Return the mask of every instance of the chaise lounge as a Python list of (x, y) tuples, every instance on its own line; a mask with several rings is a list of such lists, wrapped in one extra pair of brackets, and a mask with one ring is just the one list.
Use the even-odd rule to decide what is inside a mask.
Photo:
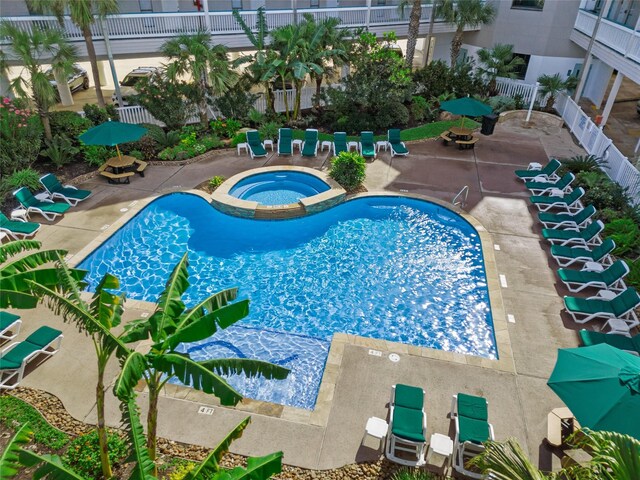
[(538, 214), (538, 218), (545, 228), (572, 230), (577, 230), (586, 227), (591, 221), (592, 216), (597, 212), (593, 205), (589, 205), (584, 208), (572, 214), (556, 214), (548, 212), (541, 212)]
[(293, 151), (292, 142), (292, 130), (289, 128), (279, 128), (278, 138), (277, 155), (292, 155)]
[(423, 465), (426, 447), (426, 414), (424, 410), (424, 401), (425, 393), (423, 389), (408, 385), (398, 384), (391, 387), (390, 412), (390, 423), (386, 443), (385, 455), (391, 461), (408, 466), (418, 466)]
[(267, 156), (267, 152), (260, 138), (259, 132), (256, 130), (250, 130), (246, 132), (246, 141), (250, 155), (252, 159), (258, 157), (263, 157)]
[(313, 157), (317, 156), (318, 142), (318, 129), (308, 129), (305, 131), (304, 140), (302, 146), (301, 156)]
[(561, 166), (561, 162), (556, 159), (552, 159), (541, 169), (536, 169), (530, 168), (526, 170), (516, 170), (515, 175), (520, 179), (524, 181), (530, 181), (537, 177), (539, 177), (548, 181), (555, 181), (559, 179), (559, 177), (556, 173)]
[(541, 195), (548, 194), (554, 189), (565, 193), (566, 194), (572, 192), (571, 184), (576, 177), (571, 173), (567, 173), (561, 178), (555, 182), (541, 181), (527, 181), (525, 184), (526, 188), (529, 189), (532, 195)]
[(626, 286), (623, 279), (630, 271), (628, 265), (622, 260), (618, 260), (602, 271), (582, 271), (565, 268), (558, 269), (558, 275), (563, 283), (566, 285), (570, 292), (576, 293), (588, 288), (597, 288), (617, 292), (625, 290)]
[(0, 341), (4, 342), (13, 340), (19, 333), (22, 323), (20, 316), (3, 311), (0, 311)]
[(542, 230), (542, 236), (552, 244), (564, 246), (570, 245), (593, 246), (600, 245), (602, 241), (599, 235), (604, 229), (604, 225), (602, 221), (598, 220), (590, 224), (586, 228), (577, 231), (573, 230), (545, 229)]
[(79, 202), (88, 198), (92, 195), (92, 191), (78, 189), (74, 186), (70, 185), (62, 185), (56, 176), (50, 173), (40, 177), (40, 182), (48, 193), (51, 199), (60, 198), (67, 202), (70, 206), (76, 206)]
[(609, 238), (605, 238), (601, 244), (590, 249), (585, 247), (573, 247), (556, 245), (552, 245), (551, 250), (551, 254), (561, 267), (566, 267), (576, 263), (596, 262), (605, 265), (610, 265), (613, 261), (610, 254), (615, 248), (615, 242)]
[(579, 331), (583, 346), (590, 346), (605, 343), (621, 350), (624, 350), (636, 356), (640, 356), (640, 334), (630, 337), (613, 334), (607, 334), (583, 329)]
[(401, 141), (400, 136), (400, 129), (388, 129), (388, 135), (387, 142), (390, 147), (391, 151), (391, 156), (405, 156), (409, 154), (409, 152), (404, 142)]
[(338, 156), (340, 153), (349, 151), (347, 144), (347, 134), (344, 132), (334, 132), (334, 139), (332, 144), (333, 152), (333, 156)]
[(8, 219), (4, 214), (0, 213), (0, 232), (4, 232), (13, 239), (17, 240), (29, 238), (35, 235), (40, 228), (41, 225), (39, 223), (23, 221), (13, 220)]
[(539, 196), (535, 195), (530, 197), (530, 201), (537, 207), (540, 212), (545, 212), (554, 209), (562, 209), (568, 213), (573, 213), (584, 208), (583, 204), (579, 200), (584, 196), (585, 192), (582, 187), (578, 187), (567, 195), (543, 195)]
[(26, 187), (21, 187), (21, 188), (13, 192), (13, 194), (22, 206), (26, 209), (28, 213), (34, 212), (40, 214), (50, 221), (54, 220), (58, 216), (63, 215), (70, 207), (70, 205), (65, 203), (55, 203), (52, 199), (40, 200), (36, 199)]
[(595, 319), (602, 319), (607, 320), (613, 318), (625, 319), (629, 328), (633, 328), (640, 324), (640, 322), (634, 311), (640, 304), (640, 296), (635, 289), (629, 287), (609, 300), (601, 295), (587, 298), (564, 296), (564, 303), (567, 311), (576, 323), (583, 324)]
[(362, 156), (366, 158), (376, 158), (376, 149), (374, 140), (374, 136), (372, 131), (365, 131), (361, 133), (359, 145), (359, 149)]

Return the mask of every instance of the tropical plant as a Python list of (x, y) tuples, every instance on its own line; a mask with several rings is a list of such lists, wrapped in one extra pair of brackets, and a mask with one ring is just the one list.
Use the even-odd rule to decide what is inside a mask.
[(451, 44), (451, 66), (456, 66), (462, 43), (464, 29), (468, 27), (477, 27), (481, 25), (491, 23), (495, 17), (496, 12), (494, 8), (490, 3), (486, 3), (482, 0), (438, 0), (436, 7), (436, 15), (444, 19), (445, 22), (454, 24), (456, 28)]
[(198, 108), (202, 127), (206, 129), (208, 120), (207, 102), (213, 97), (222, 95), (236, 82), (238, 75), (232, 68), (227, 58), (227, 48), (222, 45), (211, 45), (211, 35), (204, 32), (199, 32), (193, 35), (180, 35), (165, 42), (161, 48), (161, 53), (171, 61), (166, 68), (167, 77), (174, 82), (184, 75), (190, 76), (191, 80), (190, 87), (187, 92), (187, 96)]
[(511, 97), (507, 96), (503, 96), (497, 95), (488, 98), (487, 102), (490, 107), (494, 113), (498, 114), (509, 110), (513, 110), (516, 108), (516, 104), (515, 100)]
[(237, 288), (225, 290), (208, 297), (188, 310), (182, 300), (182, 296), (189, 286), (188, 277), (188, 261), (186, 253), (173, 270), (159, 299), (154, 313), (148, 318), (143, 318), (130, 322), (126, 325), (122, 340), (128, 344), (144, 340), (152, 342), (147, 353), (135, 351), (122, 360), (122, 370), (115, 383), (114, 390), (116, 396), (125, 402), (131, 401), (136, 386), (141, 379), (148, 387), (147, 444), (149, 458), (154, 463), (156, 458), (156, 438), (159, 395), (164, 385), (172, 378), (177, 378), (183, 383), (218, 397), (223, 405), (235, 405), (243, 397), (218, 375), (232, 373), (252, 376), (261, 375), (268, 379), (284, 379), (290, 371), (285, 368), (262, 361), (242, 358), (196, 361), (176, 349), (180, 343), (202, 340), (231, 325), (247, 315), (249, 300), (244, 300), (233, 303), (237, 296)]
[(30, 191), (34, 192), (41, 188), (41, 185), (39, 181), (40, 174), (31, 168), (26, 168), (26, 169), (15, 171), (6, 179), (6, 184), (13, 189), (17, 189), (21, 187), (27, 187)]
[(18, 99), (14, 100), (3, 96), (0, 100), (0, 170), (4, 176), (16, 170), (29, 167), (35, 162), (41, 147), (43, 130), (40, 120), (27, 106), (27, 101)]
[(83, 107), (83, 111), (85, 115), (85, 118), (89, 119), (94, 126), (104, 123), (108, 121), (119, 121), (119, 116), (117, 110), (113, 104), (109, 104), (102, 108), (97, 105), (93, 104), (85, 104)]
[(224, 184), (225, 178), (222, 176), (214, 176), (209, 180), (208, 184), (211, 191), (213, 191), (219, 187), (223, 182)]
[(511, 438), (504, 442), (495, 442), (489, 441), (484, 443), (485, 449), (482, 453), (469, 461), (470, 465), (477, 467), (483, 473), (495, 480), (550, 480), (559, 478), (558, 474), (551, 474), (547, 475), (534, 466), (515, 439)]
[(413, 66), (413, 60), (415, 53), (415, 49), (419, 33), (420, 21), (422, 10), (422, 0), (401, 0), (398, 7), (403, 16), (404, 14), (404, 9), (410, 4), (412, 5), (409, 20), (407, 39), (407, 46), (405, 60), (405, 67), (411, 69)]
[(245, 122), (250, 117), (250, 113), (255, 110), (254, 105), (257, 100), (261, 95), (250, 92), (253, 82), (250, 75), (246, 73), (239, 77), (238, 81), (223, 94), (215, 99), (214, 105), (225, 118), (235, 118)]
[(86, 44), (87, 52), (91, 66), (92, 74), (95, 87), (98, 104), (101, 108), (105, 107), (104, 97), (102, 92), (96, 55), (92, 35), (91, 28), (96, 22), (96, 16), (101, 22), (107, 15), (118, 13), (119, 9), (117, 0), (29, 0), (29, 4), (36, 12), (49, 13), (53, 13), (57, 18), (62, 27), (64, 24), (64, 17), (67, 13), (71, 20), (81, 31)]
[(540, 94), (543, 96), (548, 96), (545, 107), (545, 110), (552, 111), (555, 100), (558, 94), (568, 90), (574, 82), (574, 77), (570, 77), (567, 79), (563, 80), (560, 74), (558, 73), (553, 75), (543, 74), (537, 80), (540, 85)]
[(165, 148), (172, 147), (179, 144), (181, 140), (180, 136), (180, 132), (177, 130), (171, 130), (166, 132), (161, 128), (154, 128), (148, 130), (147, 135), (157, 143), (161, 148)]
[(391, 480), (436, 480), (436, 475), (430, 472), (419, 469), (412, 469), (405, 467), (396, 472), (391, 476)]
[(591, 468), (596, 474), (596, 478), (604, 480), (632, 480), (640, 478), (640, 441), (633, 437), (615, 432), (584, 430), (580, 431), (580, 435), (574, 435), (573, 441), (576, 445), (588, 450), (592, 457)]
[(480, 63), (478, 67), (478, 71), (483, 78), (488, 82), (488, 91), (490, 96), (498, 95), (497, 84), (497, 77), (512, 78), (516, 78), (516, 73), (517, 68), (525, 64), (524, 60), (520, 57), (514, 56), (513, 49), (513, 45), (503, 44), (496, 44), (490, 49), (481, 48), (477, 53)]
[(169, 130), (180, 129), (195, 112), (193, 104), (187, 99), (192, 87), (186, 83), (173, 78), (169, 78), (162, 72), (158, 72), (149, 77), (141, 78), (136, 84), (137, 95), (132, 96), (133, 103), (140, 105), (149, 111), (151, 115), (165, 124)]
[(604, 234), (615, 242), (616, 247), (613, 253), (618, 256), (622, 256), (637, 252), (640, 248), (640, 228), (632, 218), (619, 218), (605, 225)]
[(364, 157), (356, 152), (342, 152), (332, 160), (331, 167), (329, 175), (347, 190), (353, 190), (362, 184), (365, 178), (366, 164)]
[(587, 171), (594, 171), (601, 172), (603, 168), (607, 168), (606, 162), (600, 157), (593, 155), (577, 155), (572, 157), (560, 159), (564, 169), (573, 173), (577, 173)]
[[(90, 432), (77, 436), (70, 442), (63, 458), (63, 462), (70, 467), (77, 473), (91, 479), (105, 478), (101, 468), (101, 449), (98, 432), (95, 429)], [(110, 463), (114, 465), (119, 464), (128, 456), (128, 447), (125, 441), (118, 433), (110, 431), (107, 434), (108, 451)]]
[(54, 111), (50, 113), (50, 121), (53, 137), (60, 135), (67, 137), (72, 141), (75, 146), (79, 144), (78, 136), (93, 126), (90, 120), (81, 116), (77, 112), (67, 111)]
[(67, 136), (59, 135), (55, 135), (52, 140), (47, 140), (45, 141), (47, 148), (43, 150), (40, 154), (50, 159), (54, 165), (56, 165), (57, 169), (61, 169), (66, 164), (72, 161), (76, 155), (80, 150), (72, 144), (71, 140)]
[(10, 83), (10, 87), (19, 97), (31, 99), (42, 122), (46, 139), (52, 139), (51, 127), (49, 121), (49, 110), (56, 102), (56, 92), (43, 69), (43, 58), (47, 58), (53, 69), (64, 77), (71, 71), (75, 56), (75, 48), (71, 46), (62, 32), (56, 29), (44, 29), (34, 28), (29, 31), (25, 31), (4, 20), (0, 25), (0, 37), (5, 37), (9, 41), (0, 52), (0, 73), (7, 75), (10, 63), (21, 65), (23, 70)]
[(480, 77), (476, 75), (470, 63), (466, 62), (458, 64), (454, 67), (449, 67), (443, 60), (438, 60), (412, 72), (414, 94), (422, 96), (428, 100), (435, 98), (445, 93), (452, 93), (455, 97), (474, 96), (486, 90)]
[(278, 138), (279, 129), (282, 127), (282, 123), (275, 121), (271, 122), (267, 122), (258, 129), (262, 139), (270, 139), (274, 140)]

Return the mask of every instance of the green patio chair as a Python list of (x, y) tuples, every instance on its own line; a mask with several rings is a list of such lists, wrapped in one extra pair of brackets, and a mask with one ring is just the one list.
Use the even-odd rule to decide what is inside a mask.
[(18, 240), (28, 238), (34, 236), (40, 227), (40, 223), (22, 221), (12, 220), (8, 219), (4, 214), (0, 213), (0, 232), (4, 232), (13, 239)]
[(333, 155), (338, 156), (342, 152), (348, 152), (349, 150), (347, 144), (347, 134), (344, 132), (334, 132), (334, 138), (332, 146), (333, 150)]
[(373, 132), (371, 131), (365, 131), (361, 133), (359, 145), (359, 149), (362, 156), (366, 158), (376, 158), (376, 149)]
[(278, 156), (283, 155), (292, 155), (293, 151), (292, 142), (293, 141), (292, 134), (292, 130), (289, 128), (280, 128), (278, 135), (278, 143), (277, 152)]
[(42, 326), (30, 335), (22, 342), (17, 342), (4, 349), (0, 355), (0, 390), (9, 390), (14, 389), (18, 386), (24, 375), (25, 369), (28, 363), (41, 355), (52, 356), (59, 350), (63, 336), (60, 331), (47, 326)]
[(70, 207), (70, 205), (65, 203), (55, 203), (52, 199), (40, 200), (36, 199), (26, 187), (21, 187), (21, 188), (13, 192), (13, 194), (22, 206), (26, 209), (28, 213), (34, 212), (40, 214), (50, 221), (54, 220), (58, 216), (63, 215)]
[(525, 182), (526, 188), (530, 190), (532, 195), (541, 195), (548, 194), (555, 189), (564, 192), (565, 194), (571, 192), (571, 183), (575, 180), (575, 176), (570, 171), (561, 178), (555, 182), (537, 181), (529, 181)]
[(615, 243), (611, 238), (606, 238), (601, 245), (596, 246), (591, 249), (584, 247), (574, 247), (555, 245), (551, 245), (551, 254), (561, 267), (566, 267), (576, 263), (598, 262), (604, 265), (610, 265), (613, 261), (610, 254), (615, 248)]
[(558, 275), (562, 282), (566, 285), (570, 292), (576, 293), (586, 288), (596, 288), (614, 291), (621, 291), (627, 289), (623, 279), (630, 271), (628, 265), (622, 260), (618, 260), (602, 271), (593, 271), (577, 270), (562, 268), (558, 270)]
[(542, 232), (542, 236), (552, 244), (565, 246), (570, 245), (595, 246), (602, 243), (599, 235), (604, 229), (604, 225), (602, 221), (598, 220), (591, 223), (585, 228), (577, 231), (575, 230), (543, 229)]
[(598, 296), (586, 298), (567, 296), (563, 297), (566, 310), (576, 323), (583, 324), (595, 319), (604, 319), (617, 318), (626, 320), (630, 330), (640, 324), (637, 316), (634, 311), (640, 304), (640, 296), (635, 289), (630, 287), (610, 299), (606, 299), (600, 291)]
[(20, 316), (4, 311), (0, 311), (0, 341), (4, 342), (9, 341), (13, 339), (19, 334), (22, 323)]
[(484, 451), (483, 443), (489, 440), (494, 440), (494, 432), (493, 427), (488, 421), (488, 402), (484, 398), (463, 393), (459, 393), (452, 398), (451, 417), (455, 424), (455, 431), (453, 461), (454, 469), (460, 473), (471, 478), (480, 479), (485, 477), (480, 473), (467, 467), (468, 460), (476, 456)]
[(590, 346), (605, 343), (621, 350), (624, 350), (636, 356), (640, 356), (640, 334), (630, 337), (614, 334), (607, 334), (600, 332), (591, 331), (583, 329), (579, 331), (583, 346)]
[(246, 132), (246, 139), (249, 152), (252, 159), (258, 157), (262, 157), (267, 156), (267, 152), (260, 138), (259, 132), (256, 130), (250, 130)]
[[(425, 393), (423, 389), (409, 385), (397, 384), (392, 387), (389, 405), (390, 411), (390, 421), (385, 452), (386, 457), (393, 462), (408, 466), (419, 466), (425, 463), (424, 457), (426, 448), (426, 414), (424, 410), (424, 401)], [(407, 455), (400, 456), (401, 451), (412, 455), (409, 459)]]
[(307, 129), (305, 131), (304, 140), (302, 144), (301, 156), (314, 157), (317, 155), (318, 143), (318, 129)]
[(556, 159), (551, 159), (542, 169), (536, 170), (538, 169), (516, 170), (515, 172), (516, 176), (520, 179), (524, 181), (530, 181), (537, 177), (549, 181), (554, 181), (559, 178), (556, 172), (562, 166), (561, 162)]
[(568, 194), (563, 196), (545, 195), (537, 196), (535, 195), (530, 197), (530, 201), (537, 207), (540, 212), (545, 212), (555, 208), (563, 210), (568, 213), (575, 212), (584, 208), (580, 200), (584, 196), (585, 192), (582, 187), (578, 187)]
[(92, 191), (78, 189), (74, 186), (70, 185), (62, 185), (54, 174), (49, 173), (40, 178), (40, 182), (48, 193), (52, 199), (61, 198), (72, 206), (76, 206), (79, 202), (88, 198), (92, 195)]
[(561, 228), (567, 230), (577, 230), (586, 227), (591, 221), (592, 216), (597, 212), (593, 205), (589, 205), (575, 213), (561, 214), (556, 214), (548, 212), (541, 212), (538, 214), (538, 218), (545, 228), (551, 228), (556, 229)]
[(396, 155), (401, 156), (406, 156), (409, 152), (404, 142), (401, 141), (400, 136), (400, 129), (389, 129), (388, 132), (387, 144), (391, 147), (391, 153), (392, 157)]

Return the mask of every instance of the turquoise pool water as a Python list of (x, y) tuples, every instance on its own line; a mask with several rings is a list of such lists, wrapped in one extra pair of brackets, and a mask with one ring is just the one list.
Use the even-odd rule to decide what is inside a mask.
[(250, 316), (209, 340), (181, 346), (196, 359), (235, 356), (264, 359), (293, 369), (289, 380), (267, 381), (229, 377), (229, 382), (249, 397), (308, 409), (313, 408), (333, 332), (340, 332), (491, 358), (497, 357), (487, 286), (479, 237), (471, 225), (450, 210), (425, 201), (399, 197), (369, 197), (348, 201), (322, 213), (297, 219), (273, 221), (243, 219), (222, 214), (197, 195), (171, 193), (152, 202), (79, 265), (89, 271), (90, 290), (107, 271), (119, 277), (127, 297), (155, 302), (173, 267), (185, 252), (189, 252), (191, 285), (184, 297), (188, 305), (224, 288), (238, 286), (240, 298), (251, 298)]
[(279, 205), (295, 203), (304, 198), (329, 190), (330, 186), (320, 179), (310, 174), (299, 172), (292, 172), (282, 171), (262, 173), (250, 176), (242, 180), (232, 187), (228, 194), (243, 200), (255, 201), (263, 205)]

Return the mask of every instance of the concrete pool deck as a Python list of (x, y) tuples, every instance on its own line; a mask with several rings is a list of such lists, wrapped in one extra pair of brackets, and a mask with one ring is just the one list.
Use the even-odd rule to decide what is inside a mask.
[[(534, 460), (547, 469), (556, 464), (544, 443), (547, 412), (563, 404), (546, 385), (556, 358), (556, 349), (577, 346), (576, 326), (561, 318), (562, 295), (566, 293), (558, 284), (546, 245), (540, 240), (538, 223), (534, 221), (524, 186), (514, 178), (513, 171), (533, 161), (545, 163), (549, 156), (569, 156), (585, 152), (575, 146), (565, 130), (555, 136), (521, 128), (515, 123), (498, 124), (495, 135), (481, 138), (475, 149), (462, 151), (434, 140), (409, 144), (410, 156), (392, 158), (384, 151), (368, 167), (366, 185), (369, 190), (426, 195), (449, 202), (465, 184), (470, 190), (466, 210), (481, 222), (493, 240), (496, 269), (504, 278), (501, 294), (506, 315), (512, 315), (515, 322), (507, 324), (513, 355), (510, 371), (484, 367), (481, 361), (461, 363), (398, 352), (401, 361), (394, 363), (385, 356), (369, 355), (369, 346), (345, 342), (339, 363), (330, 363), (325, 373), (333, 377), (334, 387), (317, 400), (326, 404), (324, 421), (312, 424), (294, 412), (280, 419), (258, 409), (243, 437), (232, 445), (232, 452), (248, 455), (260, 455), (282, 449), (285, 463), (320, 470), (379, 458), (380, 452), (361, 444), (367, 417), (387, 418), (390, 386), (398, 382), (422, 386), (427, 392), (426, 406), (428, 433), (453, 433), (448, 415), (451, 395), (460, 391), (485, 396), (489, 402), (489, 415), (499, 441), (515, 436)], [(328, 154), (324, 152), (314, 159), (270, 156), (254, 160), (230, 150), (216, 153), (197, 163), (184, 166), (149, 166), (143, 178), (136, 176), (129, 185), (109, 185), (98, 177), (82, 185), (94, 191), (94, 196), (52, 224), (45, 222), (36, 238), (47, 248), (63, 248), (75, 256), (105, 235), (152, 197), (168, 192), (188, 190), (217, 174), (228, 178), (250, 168), (278, 165), (294, 165), (327, 170)], [(44, 323), (63, 330), (65, 338), (60, 352), (26, 377), (21, 385), (45, 390), (60, 398), (71, 416), (89, 422), (94, 422), (95, 355), (91, 343), (72, 326), (64, 323), (43, 306), (34, 310), (18, 312), (24, 320), (22, 338)], [(192, 390), (185, 395), (161, 397), (158, 434), (169, 439), (212, 447), (252, 409), (251, 401), (242, 409), (215, 407), (212, 415), (198, 414), (199, 405), (216, 403), (211, 397)], [(125, 321), (150, 311), (151, 304), (128, 300)], [(108, 393), (108, 423), (119, 425), (118, 404)], [(113, 380), (119, 368), (114, 360), (108, 367), (107, 378)], [(140, 405), (146, 405), (143, 392)]]

